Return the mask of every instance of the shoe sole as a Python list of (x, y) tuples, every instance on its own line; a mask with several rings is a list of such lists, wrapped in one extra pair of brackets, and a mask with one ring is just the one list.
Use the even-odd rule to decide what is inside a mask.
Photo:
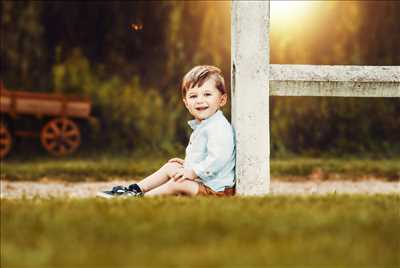
[(113, 198), (114, 196), (107, 194), (103, 192), (97, 192), (96, 195), (98, 197), (109, 199)]

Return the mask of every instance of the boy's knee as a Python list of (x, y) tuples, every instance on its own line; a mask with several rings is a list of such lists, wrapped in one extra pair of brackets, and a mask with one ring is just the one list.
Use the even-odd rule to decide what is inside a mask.
[(166, 183), (169, 189), (169, 190), (177, 194), (189, 194), (193, 192), (194, 192), (193, 185), (188, 185), (190, 182), (185, 181), (181, 182), (176, 182), (175, 180), (171, 179)]
[(177, 183), (174, 179), (169, 179), (171, 180), (168, 180), (166, 184), (170, 187), (176, 187)]
[(169, 190), (177, 191), (179, 190), (179, 186), (177, 182), (173, 179), (171, 179), (166, 183), (166, 187), (167, 186)]
[(175, 163), (171, 163), (167, 162), (169, 163), (164, 164), (163, 168), (169, 177), (174, 176), (177, 170), (177, 169), (182, 168), (182, 165), (179, 164), (174, 162)]

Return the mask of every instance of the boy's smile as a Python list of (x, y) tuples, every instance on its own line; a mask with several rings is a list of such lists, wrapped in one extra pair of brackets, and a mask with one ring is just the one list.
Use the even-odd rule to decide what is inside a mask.
[(191, 88), (187, 91), (185, 98), (183, 100), (186, 107), (196, 120), (201, 121), (213, 115), (218, 109), (226, 104), (227, 96), (226, 94), (222, 94), (215, 86), (215, 82), (211, 79), (206, 80), (202, 86), (198, 87), (198, 86)]

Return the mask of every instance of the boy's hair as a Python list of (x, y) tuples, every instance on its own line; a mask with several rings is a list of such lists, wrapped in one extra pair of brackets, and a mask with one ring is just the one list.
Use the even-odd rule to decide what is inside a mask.
[(193, 68), (185, 75), (182, 81), (181, 89), (182, 97), (185, 98), (187, 91), (191, 88), (198, 86), (202, 86), (204, 82), (212, 78), (215, 83), (216, 88), (223, 94), (227, 93), (226, 91), (224, 78), (222, 77), (220, 69), (214, 66), (206, 65), (201, 65)]

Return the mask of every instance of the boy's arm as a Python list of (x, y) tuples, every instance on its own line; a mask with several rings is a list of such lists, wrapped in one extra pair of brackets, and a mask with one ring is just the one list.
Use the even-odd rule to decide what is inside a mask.
[(172, 177), (176, 182), (180, 182), (185, 180), (187, 179), (191, 180), (195, 180), (197, 177), (196, 173), (194, 173), (193, 169), (186, 169), (182, 167), (182, 168), (179, 169)]
[(181, 170), (176, 173), (173, 177), (174, 180), (178, 182), (184, 181), (185, 179), (194, 180), (198, 177), (197, 176), (193, 169), (186, 169), (182, 168)]
[(177, 163), (183, 165), (184, 164), (184, 160), (180, 158), (173, 158), (171, 159), (167, 162), (172, 163)]

